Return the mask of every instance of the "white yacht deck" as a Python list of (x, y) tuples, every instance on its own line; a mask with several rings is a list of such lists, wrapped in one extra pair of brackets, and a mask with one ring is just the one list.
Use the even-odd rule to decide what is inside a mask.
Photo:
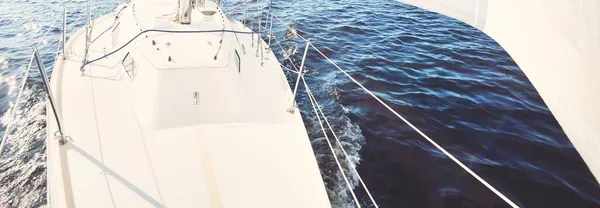
[[(221, 33), (191, 34), (179, 34), (152, 32), (143, 34), (117, 53), (85, 66), (83, 75), (80, 71), (85, 49), (85, 28), (73, 34), (66, 46), (69, 57), (65, 60), (58, 59), (55, 65), (51, 85), (58, 105), (64, 133), (72, 139), (64, 145), (59, 145), (58, 140), (48, 141), (49, 204), (54, 207), (330, 207), (329, 202), (310, 142), (299, 113), (287, 112), (292, 103), (292, 94), (279, 64), (273, 54), (264, 50), (264, 65), (256, 54), (257, 42), (254, 34), (254, 45), (249, 34), (224, 33), (222, 49), (218, 50)], [(171, 30), (200, 30), (223, 29), (221, 25), (211, 26), (210, 21), (221, 20), (220, 11), (209, 21), (197, 10), (192, 17), (193, 22), (209, 22), (203, 25), (177, 25), (161, 18), (163, 13), (171, 13), (177, 1), (166, 1), (151, 8), (152, 1), (133, 1), (116, 19), (116, 11), (95, 21), (92, 34), (92, 40), (99, 36), (90, 46), (89, 61), (102, 56), (123, 45), (142, 30), (169, 26)], [(239, 23), (222, 18), (227, 30), (251, 31)], [(133, 69), (126, 69), (122, 62), (127, 54), (135, 63)], [(49, 136), (58, 130), (55, 119), (48, 119)], [(212, 57), (220, 50), (217, 60)], [(241, 59), (236, 60), (236, 49)]]

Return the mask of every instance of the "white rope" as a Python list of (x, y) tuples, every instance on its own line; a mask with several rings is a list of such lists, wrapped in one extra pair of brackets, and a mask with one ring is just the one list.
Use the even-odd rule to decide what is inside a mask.
[(349, 156), (342, 145), (339, 139), (335, 133), (327, 118), (323, 112), (319, 104), (312, 93), (312, 92), (309, 88), (303, 76), (301, 76), (306, 89), (309, 95), (314, 100), (318, 110), (320, 112), (324, 119), (329, 129), (333, 135), (338, 145), (344, 154), (349, 166), (350, 166), (357, 176), (362, 186), (365, 190), (371, 201), (374, 204), (375, 208), (379, 208), (376, 202), (370, 192), (359, 173), (356, 169), (354, 165)]
[[(346, 185), (350, 192), (356, 205), (356, 206), (360, 208), (361, 206), (345, 173), (342, 167), (331, 143), (328, 137), (323, 125), (320, 117), (315, 106), (315, 104), (313, 101), (314, 98), (311, 95), (308, 90), (307, 91), (308, 96), (309, 94), (309, 98), (315, 114), (316, 115), (319, 122), (319, 124), (327, 142), (329, 147), (332, 152), (333, 156), (338, 167), (346, 184)], [(308, 88), (306, 82), (304, 82), (306, 88), (307, 90)], [(302, 76), (301, 73), (299, 76), (303, 77)]]
[(484, 185), (507, 203), (514, 208), (520, 207), (517, 205), (487, 182), (455, 157), (434, 141), (406, 119), (390, 107), (378, 97), (366, 88), (344, 70), (326, 56), (311, 43), (310, 45), (322, 56), (355, 83), (366, 92), (370, 95), (391, 112), (403, 121), (433, 145), (461, 167)]

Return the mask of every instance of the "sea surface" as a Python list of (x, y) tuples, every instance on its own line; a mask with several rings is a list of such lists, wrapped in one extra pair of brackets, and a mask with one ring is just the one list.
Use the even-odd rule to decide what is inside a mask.
[[(531, 83), (507, 53), (492, 39), (476, 29), (453, 19), (392, 0), (274, 0), (271, 9), (289, 28), (275, 21), (271, 46), (285, 68), (299, 68), (306, 43), (298, 36), (310, 39), (315, 46), (363, 85), (521, 207), (562, 208), (600, 207), (600, 187)], [(365, 92), (311, 48), (308, 52), (305, 66), (307, 82), (365, 183), (380, 207), (448, 208), (461, 207), (499, 208), (509, 206)], [(34, 62), (14, 120), (10, 115), (30, 60), (33, 45), (41, 49), (47, 72), (51, 72), (60, 37), (60, 18), (63, 6), (67, 7), (69, 35), (83, 26), (86, 1), (28, 0), (0, 0), (0, 107), (2, 132), (11, 121), (15, 128), (10, 132), (6, 149), (0, 160), (0, 207), (44, 207), (46, 203), (45, 108), (40, 76)], [(303, 87), (300, 86), (298, 101), (333, 207), (353, 207), (352, 199), (333, 158)], [(246, 21), (255, 28), (261, 15), (256, 10), (268, 11), (268, 1), (252, 1), (246, 5), (251, 8), (247, 18), (243, 10), (232, 18)], [(353, 172), (348, 167), (342, 154), (338, 154), (363, 207), (373, 207)], [(122, 0), (94, 0), (91, 7), (95, 18), (113, 11)], [(240, 1), (223, 1), (225, 11), (231, 11)], [(285, 70), (292, 88), (296, 74)], [(262, 15), (261, 26), (266, 27), (267, 15)]]

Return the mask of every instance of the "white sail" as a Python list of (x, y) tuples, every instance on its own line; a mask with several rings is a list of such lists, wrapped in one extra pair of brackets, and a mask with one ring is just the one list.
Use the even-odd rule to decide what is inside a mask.
[(487, 34), (501, 45), (515, 61), (535, 87), (561, 126), (598, 181), (600, 181), (600, 16), (600, 1), (595, 0), (477, 0), (400, 0), (403, 2), (452, 17), (474, 26)]

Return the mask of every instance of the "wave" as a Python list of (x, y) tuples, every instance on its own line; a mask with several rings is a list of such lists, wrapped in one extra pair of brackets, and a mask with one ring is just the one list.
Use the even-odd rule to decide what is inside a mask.
[(2, 122), (5, 126), (8, 122), (13, 122), (14, 127), (12, 132), (4, 132), (9, 134), (7, 142), (0, 163), (0, 203), (5, 207), (40, 207), (46, 204), (46, 160), (45, 149), (46, 133), (45, 129), (46, 125), (45, 108), (45, 95), (40, 88), (35, 85), (24, 89), (22, 100), (17, 109), (16, 118), (13, 119), (9, 118), (10, 112), (6, 112), (2, 117)]

